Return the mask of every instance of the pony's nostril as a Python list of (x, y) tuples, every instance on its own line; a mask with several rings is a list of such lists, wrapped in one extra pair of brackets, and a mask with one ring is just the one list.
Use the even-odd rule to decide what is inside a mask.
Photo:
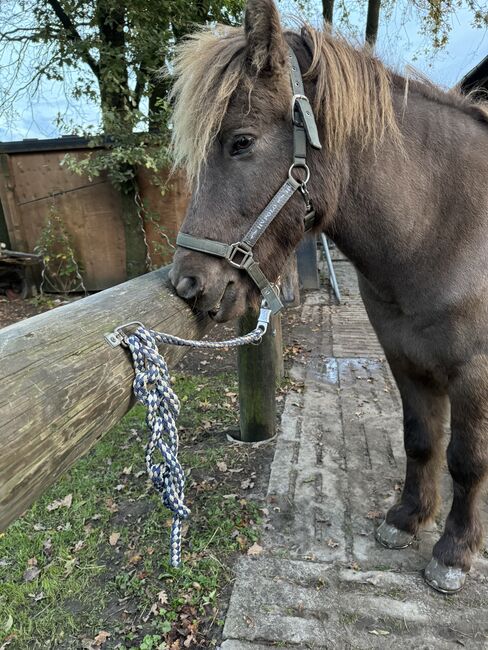
[(201, 279), (197, 277), (185, 276), (179, 280), (176, 286), (176, 290), (179, 296), (187, 300), (195, 298), (201, 295), (202, 291), (202, 284)]

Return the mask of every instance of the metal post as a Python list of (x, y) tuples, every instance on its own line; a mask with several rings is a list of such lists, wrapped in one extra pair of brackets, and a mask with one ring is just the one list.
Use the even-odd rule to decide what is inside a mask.
[(327, 264), (328, 268), (330, 281), (335, 295), (339, 303), (341, 302), (341, 296), (335, 273), (335, 272), (330, 254), (327, 237), (324, 233), (321, 233), (321, 238), (323, 249)]
[(297, 263), (300, 282), (303, 289), (320, 289), (320, 284), (317, 260), (317, 248), (316, 239), (315, 235), (305, 237), (300, 244), (297, 250)]

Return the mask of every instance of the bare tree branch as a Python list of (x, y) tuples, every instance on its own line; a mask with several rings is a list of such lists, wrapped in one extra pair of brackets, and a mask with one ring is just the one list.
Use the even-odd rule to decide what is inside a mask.
[[(71, 19), (66, 13), (58, 0), (46, 0), (52, 8), (65, 30), (68, 37), (74, 42), (82, 44), (85, 42), (84, 41)], [(81, 48), (81, 55), (96, 77), (100, 80), (100, 69), (98, 64), (89, 52), (87, 48)]]

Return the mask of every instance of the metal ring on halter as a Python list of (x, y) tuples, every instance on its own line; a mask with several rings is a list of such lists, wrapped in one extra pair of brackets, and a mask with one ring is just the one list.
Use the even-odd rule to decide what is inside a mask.
[[(308, 165), (305, 163), (295, 163), (290, 166), (288, 173), (288, 177), (293, 180), (302, 184), (302, 185), (306, 185), (310, 178), (310, 171)], [(303, 169), (307, 177), (303, 180), (299, 178), (295, 178), (292, 173), (294, 169)]]

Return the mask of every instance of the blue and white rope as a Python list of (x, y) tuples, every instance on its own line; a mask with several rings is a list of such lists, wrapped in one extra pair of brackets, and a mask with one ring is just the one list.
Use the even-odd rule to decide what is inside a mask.
[[(188, 340), (148, 329), (141, 325), (130, 335), (120, 334), (132, 355), (135, 371), (133, 390), (136, 399), (147, 408), (146, 423), (150, 432), (150, 436), (145, 452), (146, 469), (156, 491), (160, 494), (163, 504), (173, 513), (170, 541), (170, 563), (174, 568), (181, 565), (181, 550), (182, 522), (190, 516), (190, 510), (185, 504), (185, 474), (178, 460), (178, 450), (179, 440), (176, 422), (180, 409), (180, 403), (176, 394), (172, 389), (168, 367), (163, 357), (158, 350), (157, 343), (204, 348), (215, 348), (234, 347), (251, 343), (259, 343), (266, 330), (267, 322), (263, 327), (263, 321), (259, 321), (257, 326), (250, 334), (223, 341), (198, 341)], [(161, 458), (156, 457), (158, 451)]]

